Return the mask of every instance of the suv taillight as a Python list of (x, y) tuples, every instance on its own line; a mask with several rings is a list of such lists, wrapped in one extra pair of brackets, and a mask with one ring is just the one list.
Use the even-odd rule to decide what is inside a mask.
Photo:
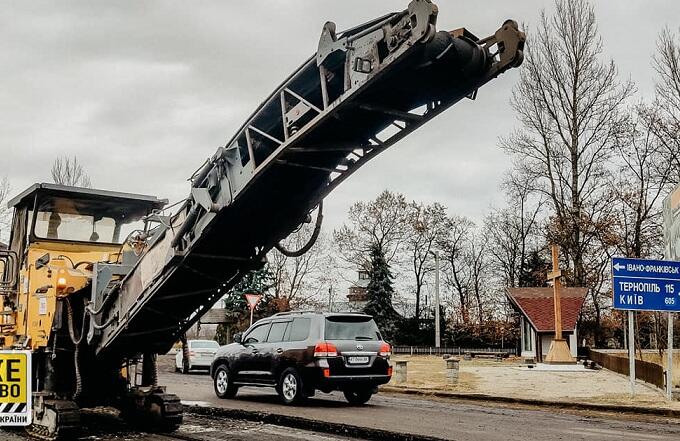
[(390, 357), (391, 355), (391, 346), (387, 343), (383, 343), (380, 348), (378, 354), (379, 356), (384, 357)]
[(320, 342), (316, 344), (314, 352), (314, 357), (334, 357), (338, 355), (337, 347), (333, 344), (328, 342)]

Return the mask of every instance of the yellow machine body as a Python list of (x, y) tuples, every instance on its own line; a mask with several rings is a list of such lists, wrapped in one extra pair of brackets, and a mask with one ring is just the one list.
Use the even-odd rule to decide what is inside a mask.
[[(106, 262), (117, 255), (119, 246), (62, 242), (42, 241), (28, 244), (27, 265), (20, 270), (20, 275), (15, 322), (15, 330), (6, 337), (5, 347), (9, 348), (17, 344), (30, 349), (45, 347), (48, 343), (56, 310), (57, 298), (66, 297), (91, 285), (91, 264), (85, 264), (73, 269), (73, 264), (80, 262)], [(37, 268), (35, 262), (47, 255), (51, 257), (46, 265)]]

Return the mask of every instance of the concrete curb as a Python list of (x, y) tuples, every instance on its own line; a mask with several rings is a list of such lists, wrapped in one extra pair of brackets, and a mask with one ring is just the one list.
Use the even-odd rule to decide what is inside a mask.
[(369, 428), (306, 418), (294, 416), (246, 410), (215, 407), (208, 407), (184, 404), (184, 412), (191, 414), (212, 417), (220, 417), (257, 422), (311, 431), (321, 432), (354, 438), (360, 438), (373, 441), (445, 441), (441, 438), (394, 432), (382, 429)]
[(394, 386), (383, 386), (379, 388), (381, 392), (408, 395), (416, 395), (427, 397), (447, 398), (461, 400), (495, 402), (567, 409), (584, 410), (619, 413), (662, 416), (676, 418), (680, 418), (680, 410), (665, 408), (655, 408), (640, 406), (600, 404), (577, 402), (568, 402), (534, 399), (519, 398), (503, 396), (495, 396), (478, 393), (465, 393), (436, 390), (413, 388), (405, 388)]

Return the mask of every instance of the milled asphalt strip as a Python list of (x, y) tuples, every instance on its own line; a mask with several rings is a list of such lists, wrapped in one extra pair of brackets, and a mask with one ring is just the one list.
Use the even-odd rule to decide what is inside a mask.
[(379, 391), (392, 394), (414, 395), (424, 397), (431, 397), (484, 402), (496, 402), (543, 407), (547, 407), (617, 413), (663, 416), (665, 417), (680, 418), (680, 410), (665, 408), (657, 408), (638, 406), (585, 403), (577, 402), (565, 402), (535, 399), (516, 398), (500, 396), (494, 396), (476, 393), (459, 393), (455, 392), (426, 390), (411, 388), (402, 388), (390, 386), (382, 386)]
[(212, 417), (221, 417), (240, 420), (260, 422), (268, 424), (318, 432), (323, 432), (343, 436), (360, 438), (372, 441), (445, 441), (444, 439), (435, 437), (393, 432), (381, 429), (369, 428), (339, 423), (334, 423), (293, 416), (238, 409), (234, 409), (188, 405), (184, 404), (184, 411), (191, 414)]

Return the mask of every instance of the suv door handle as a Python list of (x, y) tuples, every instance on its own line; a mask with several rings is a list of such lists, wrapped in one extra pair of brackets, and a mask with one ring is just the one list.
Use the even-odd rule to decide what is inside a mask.
[(282, 348), (277, 348), (276, 350), (277, 354), (278, 352), (279, 354), (284, 352)]

